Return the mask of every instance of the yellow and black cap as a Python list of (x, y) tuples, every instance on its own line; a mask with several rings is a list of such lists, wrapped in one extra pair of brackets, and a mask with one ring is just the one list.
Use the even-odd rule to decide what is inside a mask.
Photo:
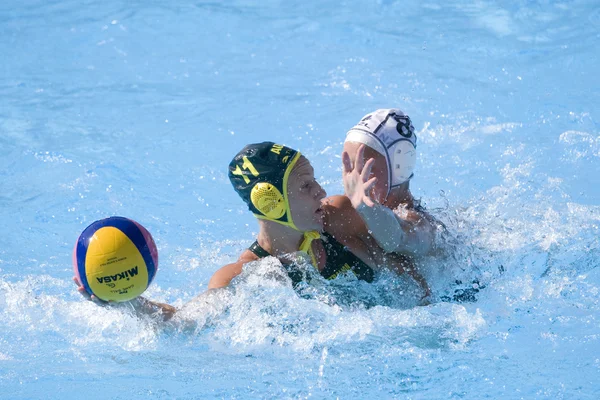
[(229, 165), (229, 178), (234, 188), (257, 218), (270, 220), (297, 229), (293, 222), (290, 210), (287, 192), (287, 186), (290, 173), (302, 153), (288, 147), (270, 142), (263, 142), (246, 145), (233, 159)]

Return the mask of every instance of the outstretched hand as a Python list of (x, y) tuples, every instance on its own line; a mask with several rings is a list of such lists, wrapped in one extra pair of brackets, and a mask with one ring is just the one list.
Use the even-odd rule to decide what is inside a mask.
[(369, 207), (373, 207), (375, 204), (369, 196), (369, 189), (378, 181), (376, 177), (369, 178), (374, 161), (373, 157), (365, 162), (364, 157), (365, 145), (363, 144), (358, 149), (354, 167), (347, 151), (344, 151), (342, 155), (343, 167), (343, 180), (345, 192), (347, 196), (350, 200), (354, 208), (358, 208), (362, 203)]
[[(151, 301), (139, 295), (138, 297), (128, 302), (128, 303), (132, 305), (135, 311), (140, 315), (148, 315), (154, 317), (158, 315), (161, 320), (166, 321), (170, 320), (176, 313), (176, 308), (170, 305)], [(88, 293), (77, 277), (73, 277), (73, 281), (77, 285), (79, 293), (85, 298), (99, 305), (103, 306), (111, 304), (115, 305), (124, 303), (117, 303), (110, 301), (105, 301), (100, 299), (96, 296)]]

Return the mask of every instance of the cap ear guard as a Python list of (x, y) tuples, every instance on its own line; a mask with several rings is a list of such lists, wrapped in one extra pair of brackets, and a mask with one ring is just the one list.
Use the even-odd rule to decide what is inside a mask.
[(287, 197), (287, 184), (290, 173), (301, 154), (297, 151), (288, 147), (270, 142), (263, 142), (248, 145), (237, 154), (229, 165), (229, 178), (235, 190), (246, 203), (256, 218), (269, 220), (297, 229), (293, 221)]
[(416, 164), (416, 149), (409, 141), (403, 140), (397, 142), (389, 149), (391, 161), (389, 166), (392, 170), (391, 184), (391, 188), (393, 188), (401, 185), (412, 178), (414, 174), (413, 172)]
[(256, 209), (269, 219), (277, 220), (284, 216), (286, 209), (286, 203), (284, 197), (276, 187), (270, 183), (266, 182), (257, 182), (252, 189), (250, 197), (252, 203)]

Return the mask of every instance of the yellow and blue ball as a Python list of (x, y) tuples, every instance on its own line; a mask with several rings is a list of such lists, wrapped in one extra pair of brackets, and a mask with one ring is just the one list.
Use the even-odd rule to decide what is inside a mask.
[(73, 253), (73, 264), (75, 275), (88, 293), (106, 301), (122, 302), (131, 300), (142, 294), (152, 282), (158, 267), (158, 252), (152, 236), (143, 226), (133, 220), (121, 217), (111, 217), (94, 222), (83, 231), (76, 242)]

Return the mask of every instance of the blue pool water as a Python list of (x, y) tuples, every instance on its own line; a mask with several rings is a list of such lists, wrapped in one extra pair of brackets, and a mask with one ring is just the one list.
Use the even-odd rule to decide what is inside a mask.
[[(0, 4), (0, 390), (5, 399), (169, 399), (214, 398), (589, 399), (600, 398), (600, 114), (600, 5), (596, 0), (538, 1), (343, 1), (141, 1), (7, 0)], [(159, 272), (147, 296), (181, 307), (204, 290), (213, 271), (236, 258), (257, 232), (256, 224), (228, 183), (225, 167), (236, 152), (248, 142), (270, 140), (296, 147), (312, 160), (316, 174), (330, 194), (342, 192), (340, 154), (345, 131), (371, 110), (398, 106), (411, 116), (419, 137), (419, 159), (412, 190), (449, 229), (447, 255), (423, 262), (437, 297), (447, 294), (453, 281), (478, 279), (483, 286), (476, 303), (439, 303), (415, 308), (410, 283), (384, 275), (371, 286), (341, 280), (308, 290), (302, 298), (275, 276), (278, 268), (267, 261), (250, 266), (238, 282), (213, 298), (185, 305), (185, 322), (162, 326), (119, 308), (101, 308), (80, 298), (72, 284), (71, 250), (77, 236), (91, 221), (115, 214), (137, 219), (152, 232), (159, 249)]]

